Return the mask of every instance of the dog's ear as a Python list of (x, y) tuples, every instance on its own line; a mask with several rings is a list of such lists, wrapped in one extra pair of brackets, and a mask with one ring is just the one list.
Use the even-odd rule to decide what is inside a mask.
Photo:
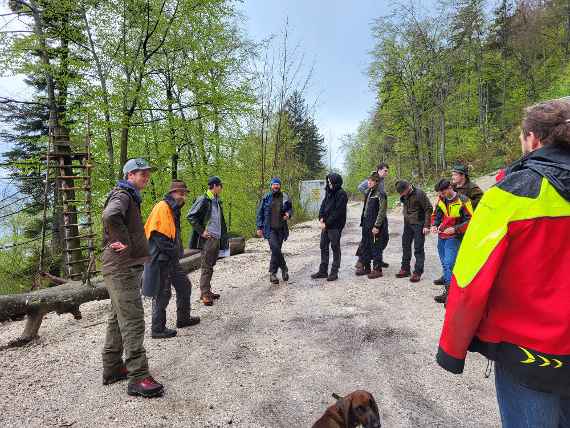
[(347, 396), (338, 400), (336, 404), (337, 409), (342, 415), (345, 427), (350, 427), (354, 426), (355, 417), (352, 410), (352, 396), (351, 394)]
[(334, 399), (336, 400), (340, 400), (344, 397), (342, 397), (337, 394), (333, 392), (332, 394), (331, 394)]
[(377, 404), (373, 395), (369, 393), (369, 403), (370, 407), (378, 417), (379, 418), (380, 418), (379, 411)]

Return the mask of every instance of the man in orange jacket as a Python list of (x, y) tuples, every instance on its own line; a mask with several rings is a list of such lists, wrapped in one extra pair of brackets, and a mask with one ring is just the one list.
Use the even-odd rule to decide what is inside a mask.
[(437, 358), (439, 365), (453, 373), (463, 373), (467, 351), (479, 352), (495, 362), (495, 379), (498, 403), (504, 428), (538, 427), (545, 428), (569, 428), (570, 422), (570, 247), (568, 240), (570, 233), (570, 102), (551, 101), (527, 108), (520, 137), (524, 156), (508, 168), (504, 178), (485, 194), (473, 216), (461, 246), (453, 273)]
[(155, 205), (145, 224), (145, 233), (149, 242), (151, 261), (145, 264), (143, 280), (143, 295), (153, 298), (151, 335), (154, 339), (175, 337), (177, 330), (166, 328), (166, 309), (171, 297), (171, 283), (176, 290), (177, 320), (176, 325), (178, 329), (200, 323), (200, 318), (190, 316), (191, 283), (180, 265), (179, 260), (183, 255), (183, 247), (181, 239), (181, 228), (180, 223), (181, 209), (185, 203), (188, 191), (186, 184), (182, 181), (174, 180), (169, 191), (162, 200)]

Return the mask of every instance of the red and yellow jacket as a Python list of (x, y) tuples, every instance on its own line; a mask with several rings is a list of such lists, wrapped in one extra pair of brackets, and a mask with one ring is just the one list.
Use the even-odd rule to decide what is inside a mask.
[[(432, 226), (437, 226), (439, 233), (439, 238), (446, 239), (461, 237), (465, 234), (471, 218), (473, 214), (473, 210), (471, 202), (468, 197), (457, 193), (456, 197), (450, 201), (438, 199), (435, 209), (432, 216)], [(444, 234), (443, 231), (451, 226), (456, 232), (452, 235)]]
[(445, 369), (454, 373), (462, 373), (468, 350), (481, 353), (490, 359), (497, 361), (521, 384), (535, 390), (558, 393), (570, 397), (570, 242), (570, 148), (558, 146), (546, 146), (526, 156), (510, 168), (504, 179), (487, 192), (480, 203), (462, 243), (454, 270), (437, 357), (438, 363)]

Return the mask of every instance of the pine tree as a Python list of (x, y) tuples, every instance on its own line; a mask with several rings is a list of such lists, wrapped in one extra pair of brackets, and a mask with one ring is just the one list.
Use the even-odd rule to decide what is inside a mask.
[(324, 138), (320, 133), (318, 128), (314, 120), (309, 114), (305, 99), (299, 91), (295, 91), (288, 100), (285, 106), (287, 114), (288, 124), (297, 140), (295, 152), (301, 162), (306, 165), (309, 174), (309, 178), (317, 178), (322, 174), (324, 167), (322, 159), (326, 149), (324, 146)]

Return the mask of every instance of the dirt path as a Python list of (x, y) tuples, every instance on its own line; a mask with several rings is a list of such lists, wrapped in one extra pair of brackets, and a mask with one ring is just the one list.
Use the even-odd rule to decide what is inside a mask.
[[(180, 330), (178, 338), (160, 341), (147, 338), (146, 344), (152, 372), (167, 388), (164, 398), (148, 400), (126, 396), (125, 382), (105, 387), (101, 385), (100, 352), (103, 340), (108, 303), (96, 302), (83, 306), (83, 320), (76, 321), (67, 316), (50, 315), (43, 323), (40, 340), (23, 348), (0, 351), (0, 426), (62, 426), (85, 427), (99, 426), (196, 427), (309, 427), (332, 402), (331, 393), (345, 394), (355, 389), (367, 389), (376, 396), (386, 427), (495, 427), (500, 426), (492, 378), (484, 378), (486, 361), (478, 355), (470, 355), (464, 376), (454, 376), (439, 368), (434, 361), (444, 308), (434, 303), (432, 297), (441, 290), (430, 282), (441, 273), (433, 236), (426, 241), (426, 273), (423, 281), (417, 284), (395, 279), (401, 254), (402, 220), (395, 213), (389, 218), (391, 234), (386, 260), (390, 265), (382, 279), (372, 281), (353, 276), (354, 255), (359, 239), (359, 206), (350, 207), (349, 225), (343, 236), (343, 258), (339, 282), (312, 281), (308, 276), (317, 268), (319, 259), (317, 222), (297, 225), (284, 247), (291, 274), (290, 283), (272, 287), (267, 281), (268, 245), (260, 240), (249, 240), (246, 253), (220, 262), (214, 274), (214, 288), (223, 294), (220, 303), (209, 309), (194, 303), (195, 313), (203, 318), (198, 327)], [(0, 345), (4, 345), (22, 330), (22, 322), (0, 324)], [(174, 320), (174, 304), (169, 307), (169, 321)], [(190, 276), (194, 285), (198, 284), (198, 272)], [(148, 322), (150, 306), (147, 301), (145, 305)]]

